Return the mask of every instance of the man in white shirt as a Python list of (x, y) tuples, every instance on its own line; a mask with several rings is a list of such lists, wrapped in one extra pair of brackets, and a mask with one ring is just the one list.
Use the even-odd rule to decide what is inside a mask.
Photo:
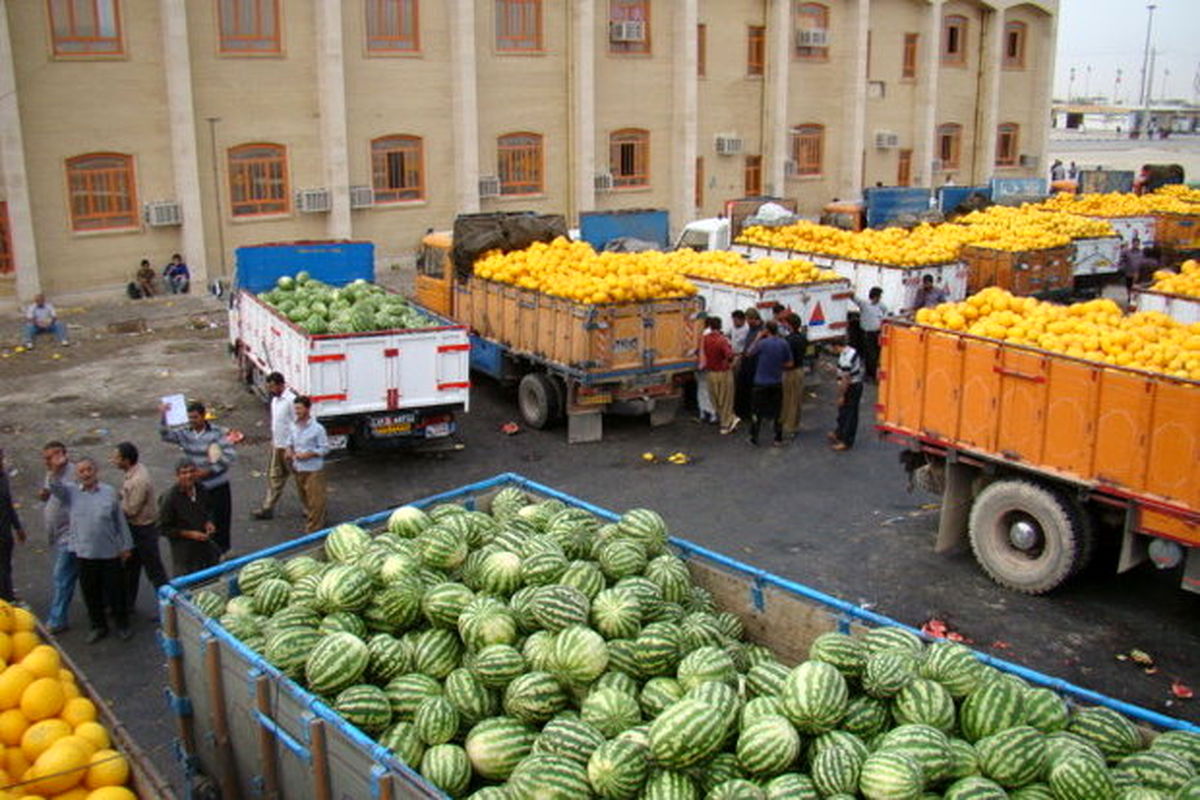
[(34, 337), (39, 334), (54, 334), (62, 347), (69, 345), (66, 326), (58, 320), (54, 306), (45, 300), (44, 294), (38, 293), (34, 298), (34, 302), (25, 308), (25, 323), (24, 346), (28, 349), (34, 348)]
[(889, 309), (881, 300), (883, 290), (879, 287), (871, 287), (866, 301), (855, 295), (853, 299), (859, 310), (859, 322), (863, 335), (863, 351), (862, 355), (867, 379), (875, 381), (880, 351), (879, 339), (883, 320), (891, 313)]
[(252, 512), (253, 519), (265, 520), (273, 518), (273, 509), (280, 499), (292, 470), (286, 457), (289, 439), (296, 418), (294, 405), (296, 394), (287, 386), (283, 375), (278, 372), (272, 372), (267, 376), (265, 384), (270, 395), (270, 404), (272, 447), (267, 477), (268, 481), (267, 494), (260, 508)]

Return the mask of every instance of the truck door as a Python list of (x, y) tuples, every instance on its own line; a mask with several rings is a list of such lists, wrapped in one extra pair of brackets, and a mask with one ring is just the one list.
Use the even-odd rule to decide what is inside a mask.
[(452, 265), (450, 261), (448, 239), (445, 247), (427, 240), (422, 243), (417, 262), (417, 270), (415, 282), (416, 298), (418, 304), (440, 315), (447, 316), (451, 315), (451, 273)]

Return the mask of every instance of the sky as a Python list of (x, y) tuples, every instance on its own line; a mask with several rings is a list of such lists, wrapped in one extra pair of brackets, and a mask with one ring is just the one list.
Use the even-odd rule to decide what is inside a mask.
[[(1075, 70), (1072, 96), (1100, 95), (1111, 99), (1117, 86), (1117, 97), (1129, 105), (1139, 100), (1147, 21), (1147, 0), (1060, 0), (1060, 11), (1054, 97), (1065, 98), (1071, 85), (1070, 71)], [(1150, 0), (1154, 5), (1151, 45), (1158, 53), (1155, 59), (1153, 98), (1179, 98), (1194, 102), (1200, 101), (1200, 20), (1200, 0)]]

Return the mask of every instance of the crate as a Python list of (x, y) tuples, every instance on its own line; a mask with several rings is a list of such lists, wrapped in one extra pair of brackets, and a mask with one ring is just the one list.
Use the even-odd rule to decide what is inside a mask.
[(1182, 214), (1158, 212), (1154, 215), (1156, 231), (1156, 243), (1161, 247), (1173, 250), (1193, 250), (1200, 249), (1200, 214)]
[(997, 286), (1018, 295), (1030, 295), (1070, 287), (1073, 281), (1072, 246), (1017, 252), (1006, 251), (972, 245), (968, 245), (962, 249), (962, 258), (968, 268), (968, 292), (973, 293), (990, 286)]

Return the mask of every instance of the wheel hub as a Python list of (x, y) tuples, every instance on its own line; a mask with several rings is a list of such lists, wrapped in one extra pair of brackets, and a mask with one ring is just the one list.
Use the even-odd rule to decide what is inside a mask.
[(1009, 528), (1009, 539), (1012, 546), (1019, 550), (1027, 552), (1035, 549), (1041, 544), (1042, 536), (1037, 526), (1029, 520), (1021, 519), (1013, 522)]

